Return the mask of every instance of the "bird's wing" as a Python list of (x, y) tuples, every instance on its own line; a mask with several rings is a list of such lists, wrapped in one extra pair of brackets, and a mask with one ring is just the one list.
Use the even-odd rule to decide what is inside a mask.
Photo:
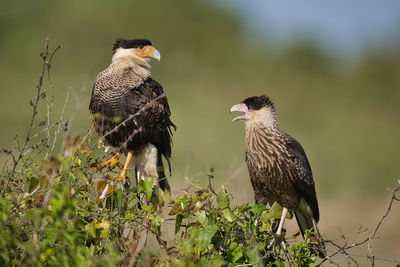
[(160, 153), (164, 155), (170, 166), (171, 148), (172, 139), (171, 138), (172, 132), (171, 128), (177, 129), (170, 119), (171, 114), (167, 98), (164, 93), (162, 86), (156, 81), (149, 77), (142, 85), (131, 89), (129, 95), (126, 99), (126, 104), (130, 114), (136, 114), (137, 119), (135, 120), (143, 130), (142, 135), (147, 137), (149, 142), (156, 146)]
[(286, 147), (290, 157), (290, 169), (292, 182), (301, 197), (303, 197), (310, 206), (313, 213), (314, 218), (318, 223), (319, 217), (319, 212), (315, 189), (315, 185), (313, 179), (311, 168), (305, 153), (302, 147), (296, 140), (289, 136), (287, 138)]
[(149, 77), (143, 84), (137, 87), (130, 90), (130, 94), (126, 100), (127, 108), (130, 114), (137, 114), (137, 116), (141, 118), (141, 122), (147, 127), (160, 130), (168, 129), (175, 126), (169, 118), (171, 114), (167, 99), (160, 84), (154, 80)]

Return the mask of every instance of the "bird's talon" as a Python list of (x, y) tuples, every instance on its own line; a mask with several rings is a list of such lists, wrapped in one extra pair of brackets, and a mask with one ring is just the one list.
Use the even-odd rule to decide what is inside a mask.
[(122, 180), (122, 183), (125, 184), (126, 180), (126, 175), (119, 174), (118, 176), (109, 176), (110, 179), (117, 180)]
[(121, 164), (119, 161), (119, 159), (121, 155), (121, 153), (118, 153), (112, 157), (108, 160), (98, 165), (98, 170), (99, 168), (102, 172), (103, 171), (107, 169), (111, 170), (117, 166), (121, 169), (123, 168), (122, 162)]
[(285, 233), (280, 233), (282, 234), (274, 234), (274, 238), (273, 239), (270, 243), (267, 248), (268, 249), (274, 248), (275, 249), (280, 244), (284, 251), (286, 251), (286, 247), (284, 237), (285, 239)]

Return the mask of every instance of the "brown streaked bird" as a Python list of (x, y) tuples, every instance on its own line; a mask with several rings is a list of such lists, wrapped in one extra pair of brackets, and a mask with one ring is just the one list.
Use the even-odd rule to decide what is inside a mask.
[[(235, 105), (231, 108), (231, 112), (243, 112), (244, 114), (233, 119), (233, 121), (244, 120), (245, 122), (246, 161), (250, 175), (251, 182), (255, 193), (255, 202), (271, 206), (275, 201), (283, 207), (281, 219), (276, 234), (280, 236), (286, 216), (288, 212), (294, 212), (301, 232), (304, 238), (306, 230), (311, 230), (316, 233), (313, 240), (318, 242), (320, 237), (318, 232), (317, 223), (319, 220), (319, 211), (314, 182), (310, 165), (303, 149), (299, 142), (280, 129), (278, 127), (278, 119), (274, 105), (268, 96), (263, 95), (246, 98), (242, 103)], [(273, 245), (274, 241), (270, 243)]]
[(117, 39), (113, 48), (113, 54), (110, 66), (98, 74), (95, 81), (89, 108), (94, 118), (94, 128), (106, 141), (110, 145), (117, 148), (120, 152), (102, 165), (106, 167), (116, 165), (122, 153), (126, 153), (127, 157), (122, 171), (117, 178), (124, 182), (131, 160), (136, 171), (136, 178), (141, 179), (150, 176), (156, 181), (163, 190), (170, 190), (169, 184), (165, 176), (162, 159), (162, 155), (166, 158), (170, 172), (171, 144), (172, 128), (177, 129), (170, 119), (171, 114), (167, 99), (161, 85), (150, 77), (150, 58), (160, 60), (160, 53), (154, 48), (149, 40), (143, 39)]

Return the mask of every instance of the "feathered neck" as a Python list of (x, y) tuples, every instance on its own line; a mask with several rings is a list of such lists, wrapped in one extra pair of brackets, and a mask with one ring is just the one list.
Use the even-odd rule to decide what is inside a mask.
[(251, 112), (250, 118), (245, 121), (246, 137), (246, 144), (252, 146), (265, 144), (263, 145), (268, 146), (271, 144), (271, 140), (274, 140), (276, 136), (280, 135), (281, 131), (278, 127), (278, 119), (275, 110), (266, 107), (259, 110)]
[(131, 49), (118, 49), (115, 53), (112, 58), (112, 62), (109, 67), (116, 67), (129, 68), (129, 70), (133, 72), (137, 79), (143, 81), (149, 77), (151, 73), (150, 71), (151, 67), (149, 63), (149, 58), (142, 58), (135, 55)]
[(269, 107), (263, 107), (262, 109), (250, 111), (250, 118), (245, 121), (246, 129), (255, 127), (253, 128), (265, 129), (268, 131), (273, 131), (273, 130), (278, 128), (278, 118), (275, 110)]

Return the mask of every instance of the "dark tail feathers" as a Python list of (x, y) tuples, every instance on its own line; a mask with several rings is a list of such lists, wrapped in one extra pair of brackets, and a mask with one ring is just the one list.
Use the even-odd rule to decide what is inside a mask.
[[(170, 191), (170, 186), (166, 176), (164, 172), (164, 168), (162, 160), (162, 156), (161, 153), (158, 153), (157, 158), (157, 167), (158, 179), (159, 185), (162, 190), (168, 190), (169, 193)], [(167, 157), (166, 158), (168, 165), (170, 174), (171, 174), (171, 170), (170, 159), (171, 158)]]
[(325, 245), (323, 239), (322, 239), (317, 226), (317, 223), (313, 217), (309, 214), (303, 210), (298, 208), (295, 212), (295, 216), (300, 230), (303, 237), (303, 239), (306, 233), (306, 230), (310, 230), (314, 233), (310, 236), (311, 244), (310, 249), (317, 255), (322, 258), (325, 258), (327, 254), (326, 255)]

